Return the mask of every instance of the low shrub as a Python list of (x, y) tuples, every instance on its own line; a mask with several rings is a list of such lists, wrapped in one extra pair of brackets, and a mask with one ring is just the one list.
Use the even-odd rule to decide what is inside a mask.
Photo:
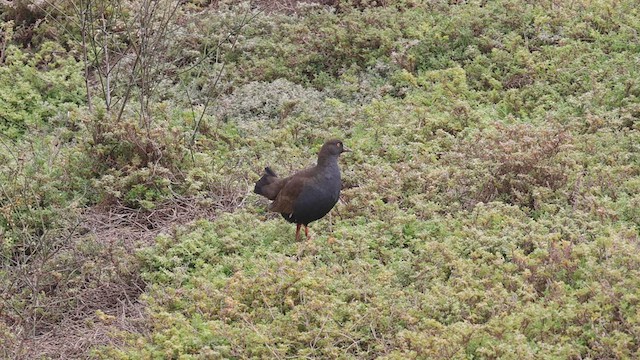
[(81, 68), (82, 64), (78, 62), (57, 43), (46, 42), (37, 53), (31, 55), (10, 44), (5, 51), (4, 66), (0, 66), (0, 132), (9, 138), (17, 139), (27, 132), (37, 133), (43, 131), (48, 131), (67, 122), (67, 112), (75, 109), (86, 101)]
[(553, 192), (567, 185), (568, 173), (572, 172), (571, 163), (564, 153), (571, 144), (571, 135), (560, 128), (548, 127), (542, 128), (524, 124), (506, 125), (495, 124), (497, 126), (470, 135), (458, 141), (448, 153), (443, 156), (440, 163), (445, 169), (440, 176), (432, 181), (437, 184), (438, 193), (445, 194), (449, 201), (456, 202), (469, 209), (479, 202), (485, 203), (498, 200), (536, 210), (536, 196), (543, 188)]

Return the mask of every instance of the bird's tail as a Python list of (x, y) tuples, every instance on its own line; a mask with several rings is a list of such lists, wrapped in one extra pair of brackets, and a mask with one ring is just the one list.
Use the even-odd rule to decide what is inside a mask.
[(271, 200), (274, 200), (277, 195), (277, 192), (274, 186), (268, 186), (278, 181), (279, 179), (275, 173), (270, 167), (266, 167), (263, 174), (260, 179), (256, 183), (254, 189), (255, 193), (266, 197)]

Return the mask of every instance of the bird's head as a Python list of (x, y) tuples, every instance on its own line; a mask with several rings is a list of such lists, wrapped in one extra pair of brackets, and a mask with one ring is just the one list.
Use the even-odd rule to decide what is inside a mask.
[(345, 146), (343, 142), (342, 141), (337, 139), (333, 139), (326, 142), (325, 143), (322, 147), (320, 151), (320, 154), (326, 154), (330, 155), (335, 156), (339, 155), (344, 152), (351, 152), (351, 150)]

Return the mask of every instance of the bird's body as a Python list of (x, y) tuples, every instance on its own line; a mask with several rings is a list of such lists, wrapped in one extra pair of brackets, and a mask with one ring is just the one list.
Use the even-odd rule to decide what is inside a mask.
[(342, 184), (338, 160), (340, 154), (350, 150), (343, 146), (342, 142), (338, 140), (330, 140), (324, 144), (318, 156), (318, 161), (317, 165), (300, 171), (286, 178), (279, 178), (269, 167), (265, 168), (265, 172), (255, 185), (254, 192), (274, 201), (269, 207), (269, 211), (278, 212), (288, 221), (297, 224), (296, 239), (298, 239), (300, 226), (305, 225), (305, 232), (308, 238), (308, 224), (325, 216), (335, 205), (338, 201)]

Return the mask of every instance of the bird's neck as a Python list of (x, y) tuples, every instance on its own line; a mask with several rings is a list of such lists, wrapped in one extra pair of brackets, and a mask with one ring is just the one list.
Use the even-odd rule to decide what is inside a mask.
[(337, 167), (338, 165), (338, 156), (323, 156), (318, 158), (317, 167), (320, 168), (326, 168)]

